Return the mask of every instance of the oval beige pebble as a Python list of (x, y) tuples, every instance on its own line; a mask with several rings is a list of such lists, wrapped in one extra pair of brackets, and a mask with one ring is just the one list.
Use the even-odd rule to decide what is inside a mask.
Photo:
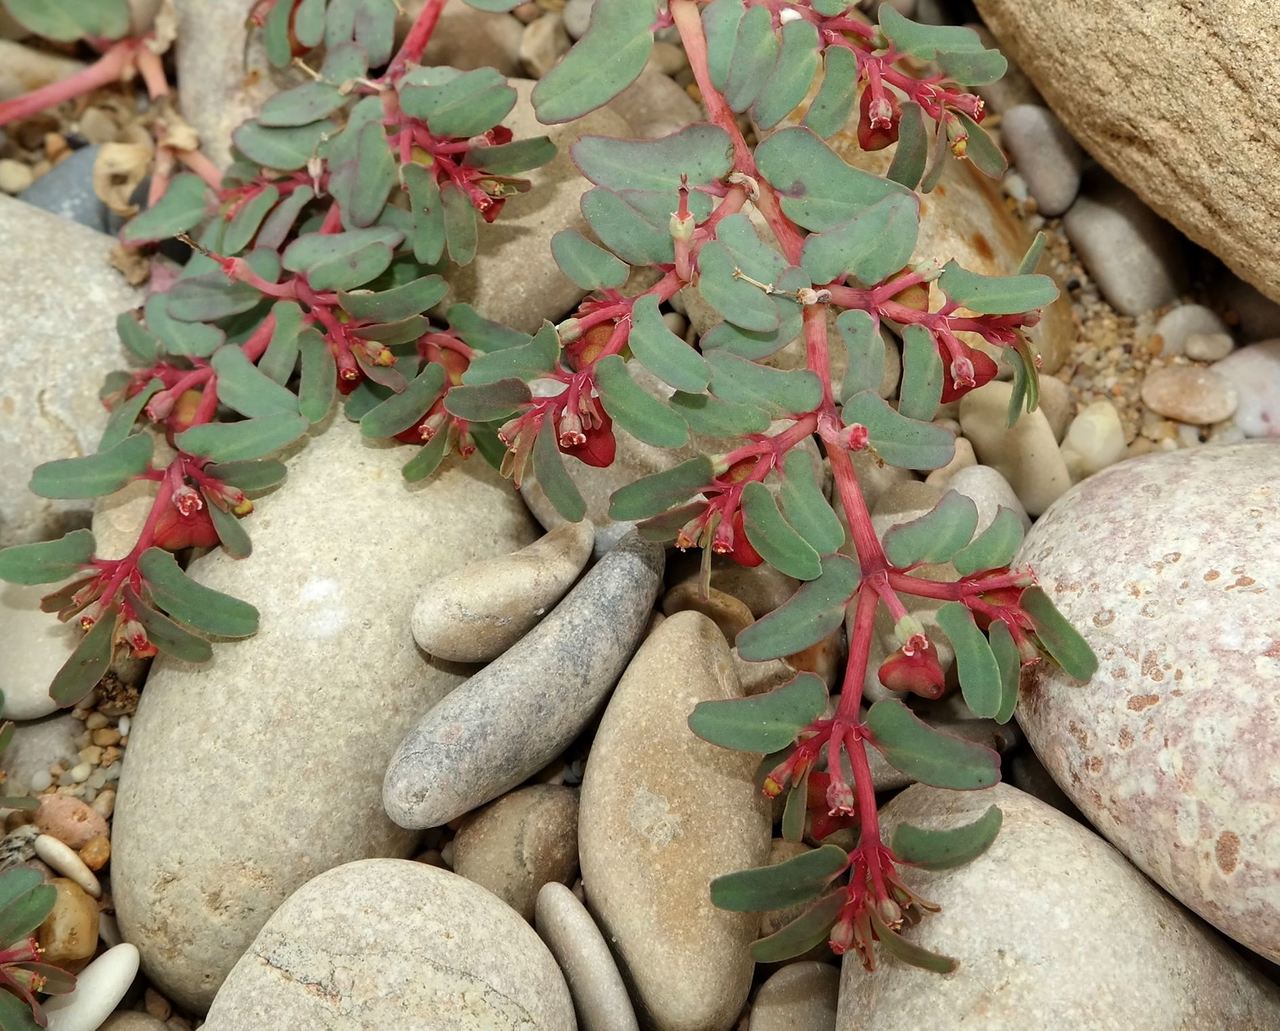
[(42, 795), (35, 816), (35, 823), (43, 833), (54, 837), (78, 851), (96, 837), (104, 837), (109, 833), (106, 819), (82, 801), (70, 795)]
[(748, 1031), (835, 1031), (840, 974), (834, 966), (819, 962), (798, 962), (782, 967), (761, 986), (752, 1005)]
[(573, 891), (557, 881), (543, 885), (536, 902), (536, 929), (558, 962), (567, 981), (575, 1005), (580, 1031), (638, 1031), (638, 1025), (627, 991), (608, 946), (591, 916)]
[(479, 810), (454, 838), (453, 869), (458, 874), (485, 887), (531, 922), (539, 889), (552, 880), (568, 885), (574, 878), (578, 867), (578, 792), (575, 788), (553, 785), (533, 785), (509, 793)]
[(866, 973), (853, 949), (843, 959), (838, 1031), (892, 1031), (969, 1028), (979, 1031), (1086, 1031), (1267, 1031), (1280, 1025), (1280, 994), (1209, 930), (1174, 903), (1096, 834), (1058, 811), (1006, 784), (981, 791), (949, 791), (915, 784), (894, 798), (881, 813), (886, 840), (900, 822), (938, 830), (973, 822), (995, 803), (1004, 815), (1001, 830), (989, 850), (968, 864), (939, 872), (905, 871), (905, 884), (942, 908), (904, 935), (914, 943), (959, 960), (957, 973), (946, 977), (910, 966), (879, 949), (877, 971)]
[(732, 1025), (747, 998), (754, 968), (748, 949), (760, 923), (757, 915), (719, 910), (710, 901), (708, 885), (715, 876), (765, 863), (771, 842), (768, 808), (752, 781), (757, 757), (718, 748), (696, 737), (688, 728), (688, 714), (699, 701), (741, 697), (726, 640), (716, 624), (700, 612), (680, 611), (654, 629), (633, 658), (606, 709), (589, 755), (582, 788), (579, 843), (586, 901), (615, 949), (643, 1020), (658, 1031), (723, 1031)]
[(560, 600), (578, 578), (592, 552), (595, 528), (589, 520), (560, 525), (535, 542), (509, 555), (478, 561), (428, 584), (413, 611), (412, 630), (415, 641), (430, 654), (451, 661), (479, 663), (494, 659), (522, 637)]
[(166, 1023), (144, 1012), (130, 1011), (121, 1011), (111, 1015), (98, 1031), (167, 1031)]
[(34, 846), (36, 855), (47, 863), (51, 868), (75, 882), (94, 898), (100, 898), (102, 893), (101, 886), (97, 878), (76, 852), (63, 842), (48, 835), (42, 834), (35, 838)]
[(136, 946), (123, 942), (105, 952), (77, 975), (75, 990), (69, 994), (49, 998), (42, 1004), (49, 1021), (47, 1031), (97, 1031), (119, 1003), (132, 984), (138, 972), (140, 957)]
[(1141, 388), (1141, 399), (1148, 408), (1168, 418), (1195, 425), (1207, 425), (1229, 419), (1237, 409), (1238, 397), (1235, 388), (1224, 378), (1212, 370), (1193, 366), (1172, 366), (1151, 371), (1145, 378)]
[(223, 983), (208, 1013), (204, 1031), (320, 1031), (427, 1031), (574, 1031), (573, 1001), (555, 960), (530, 926), (484, 888), (445, 870), (404, 860), (371, 858), (330, 869), (300, 887), (275, 911)]

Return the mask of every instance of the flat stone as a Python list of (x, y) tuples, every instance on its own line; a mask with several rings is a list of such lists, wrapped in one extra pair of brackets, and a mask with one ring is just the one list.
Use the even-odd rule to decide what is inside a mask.
[(58, 705), (49, 695), (50, 684), (77, 644), (78, 636), (74, 627), (59, 622), (54, 615), (39, 610), (40, 599), (58, 588), (58, 584), (25, 586), (2, 583), (0, 587), (0, 639), (22, 643), (21, 647), (15, 647), (0, 668), (0, 689), (3, 693), (3, 715), (5, 719), (32, 720), (47, 716), (57, 710)]
[(486, 888), (532, 923), (536, 901), (541, 886), (551, 881), (569, 885), (577, 874), (578, 791), (573, 787), (537, 783), (502, 796), (476, 813), (454, 838), (453, 871)]
[(806, 961), (786, 965), (771, 976), (760, 988), (752, 1005), (748, 1031), (835, 1031), (840, 975), (838, 969), (826, 963)]
[(1220, 334), (1229, 332), (1226, 323), (1212, 310), (1202, 305), (1192, 304), (1175, 306), (1156, 323), (1154, 333), (1161, 338), (1161, 355), (1174, 356), (1186, 353), (1188, 339), (1194, 334)]
[(349, 863), (319, 875), (295, 891), (268, 920), (220, 989), (203, 1026), (208, 1031), (261, 1031), (266, 1028), (329, 1029), (348, 1031), (413, 1031), (437, 1027), (460, 1031), (574, 1031), (572, 1000), (554, 959), (531, 928), (508, 907), (478, 885), (444, 870), (418, 863), (381, 858)]
[(1141, 388), (1141, 397), (1146, 406), (1160, 415), (1194, 425), (1207, 425), (1228, 419), (1235, 412), (1239, 398), (1231, 383), (1214, 371), (1195, 366), (1170, 366), (1151, 371), (1146, 375)]
[(1037, 104), (1018, 104), (1004, 112), (1001, 121), (1002, 140), (1009, 150), (1041, 213), (1047, 216), (1058, 216), (1068, 209), (1078, 193), (1084, 156), (1079, 146), (1051, 110)]
[(911, 941), (960, 961), (956, 975), (945, 977), (909, 966), (879, 948), (877, 972), (866, 973), (853, 950), (843, 960), (838, 1031), (899, 1031), (904, 1028), (949, 1028), (971, 1023), (985, 1031), (1024, 1031), (1028, 1028), (1127, 1028), (1153, 1031), (1176, 1028), (1269, 1028), (1280, 1019), (1280, 996), (1210, 932), (1159, 891), (1102, 839), (1056, 810), (1006, 784), (982, 791), (947, 791), (916, 784), (894, 798), (880, 813), (886, 837), (902, 822), (929, 828), (947, 828), (974, 821), (994, 803), (1003, 811), (1003, 827), (988, 850), (968, 864), (935, 873), (904, 869), (906, 885), (943, 908), (904, 935)]
[(594, 537), (594, 526), (586, 520), (562, 525), (526, 547), (510, 555), (473, 563), (427, 585), (413, 611), (412, 628), (415, 641), (427, 652), (450, 661), (485, 662), (494, 659), (518, 641), (562, 598), (579, 576), (591, 554)]
[(21, 193), (19, 200), (99, 232), (109, 231), (107, 206), (96, 195), (93, 184), (93, 167), (101, 147), (92, 145), (73, 152)]
[(585, 906), (569, 888), (557, 882), (549, 882), (539, 891), (536, 907), (536, 928), (559, 964), (569, 986), (581, 1031), (639, 1031), (634, 1010), (608, 945)]
[(37, 497), (27, 489), (33, 467), (46, 461), (95, 453), (107, 415), (97, 394), (107, 373), (128, 364), (114, 328), (117, 314), (140, 303), (141, 294), (128, 286), (107, 261), (114, 239), (5, 196), (0, 198), (0, 294), (10, 315), (0, 329), (0, 547), (55, 537), (75, 526), (87, 525), (88, 501), (59, 502)]
[(1213, 370), (1235, 389), (1238, 399), (1234, 422), (1246, 436), (1251, 438), (1280, 436), (1280, 339), (1272, 339), (1241, 348), (1213, 366)]
[(1273, 532), (1280, 516), (1280, 448), (1263, 442), (1201, 447), (1127, 461), (1091, 477), (1059, 501), (1033, 528), (1016, 561), (1032, 565), (1050, 598), (1092, 645), (1100, 668), (1086, 687), (1044, 664), (1025, 682), (1017, 716), (1044, 765), (1087, 817), (1143, 871), (1220, 930), (1272, 960), (1280, 959), (1280, 906), (1274, 875), (1280, 863), (1280, 799), (1269, 776), (1278, 744), (1272, 687), (1280, 673), (1280, 631), (1276, 619), (1276, 594), (1280, 579)]
[(658, 1031), (725, 1031), (735, 1022), (750, 988), (753, 966), (748, 947), (759, 925), (758, 915), (717, 910), (710, 901), (707, 885), (714, 876), (765, 863), (771, 841), (768, 808), (752, 780), (757, 757), (719, 748), (697, 738), (688, 728), (687, 716), (697, 702), (741, 696), (727, 645), (717, 626), (698, 612), (680, 612), (662, 622), (649, 636), (628, 667), (602, 719), (586, 764), (580, 811), (580, 853), (586, 901), (613, 947), (644, 1023)]
[(978, 10), (1001, 44), (1039, 89), (1075, 138), (1107, 169), (1141, 195), (1145, 203), (1266, 293), (1280, 300), (1280, 228), (1273, 216), (1271, 200), (1280, 193), (1280, 138), (1257, 127), (1274, 125), (1272, 100), (1280, 91), (1280, 66), (1253, 55), (1280, 52), (1280, 23), (1271, 4), (1110, 3), (1106, 0), (977, 0)]
[(1213, 333), (1194, 333), (1187, 336), (1185, 345), (1187, 356), (1197, 361), (1212, 362), (1222, 360), (1231, 354), (1235, 346), (1232, 336), (1226, 332), (1217, 332)]
[[(290, 461), (288, 482), (260, 501), (246, 525), (254, 541), (253, 557), (240, 563), (219, 550), (193, 562), (188, 572), (202, 584), (251, 601), (261, 611), (261, 630), (252, 638), (216, 645), (211, 663), (201, 666), (157, 658), (132, 727), (114, 818), (112, 871), (117, 913), (124, 936), (140, 948), (149, 979), (184, 1008), (203, 1010), (238, 957), (280, 902), (317, 872), (357, 858), (410, 853), (414, 839), (387, 819), (381, 808), (381, 775), (396, 744), (420, 716), (471, 671), (421, 654), (409, 633), (409, 612), (424, 580), (475, 560), (508, 552), (533, 540), (535, 528), (511, 488), (485, 462), (448, 462), (434, 478), (409, 489), (399, 472), (410, 450), (366, 444), (355, 425), (340, 418)], [(400, 547), (363, 528), (394, 525)]]
[(402, 741), (387, 767), (382, 797), (387, 813), (402, 827), (424, 828), (442, 825), (516, 786), (554, 759), (588, 723), (621, 674), (645, 630), (662, 577), (663, 553), (660, 547), (631, 536), (607, 554), (532, 632), (428, 711)]

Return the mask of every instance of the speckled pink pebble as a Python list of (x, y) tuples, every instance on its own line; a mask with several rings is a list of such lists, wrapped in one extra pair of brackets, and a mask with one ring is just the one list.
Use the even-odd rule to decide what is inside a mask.
[(41, 797), (34, 821), (42, 832), (58, 839), (77, 851), (95, 837), (109, 835), (108, 823), (102, 815), (80, 800), (67, 795), (46, 795)]
[(1025, 681), (1017, 715), (1042, 763), (1096, 827), (1146, 873), (1223, 932), (1274, 961), (1280, 959), (1280, 593), (1280, 443), (1258, 442), (1190, 449), (1126, 462), (1094, 475), (1057, 501), (1032, 529), (1016, 561), (1031, 564), (1053, 601), (1092, 644), (1101, 665), (1090, 683), (1082, 686), (1057, 669), (1043, 669)]

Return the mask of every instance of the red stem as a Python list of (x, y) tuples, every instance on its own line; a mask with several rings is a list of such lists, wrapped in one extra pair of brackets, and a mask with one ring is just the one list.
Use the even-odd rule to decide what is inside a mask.
[(113, 45), (92, 65), (66, 78), (0, 103), (0, 125), (27, 118), (63, 102), (121, 80), (131, 65), (142, 44), (139, 39), (126, 39)]
[(387, 80), (393, 81), (400, 77), (410, 64), (419, 63), (439, 19), (445, 5), (445, 0), (427, 0), (400, 49), (393, 59), (384, 77)]

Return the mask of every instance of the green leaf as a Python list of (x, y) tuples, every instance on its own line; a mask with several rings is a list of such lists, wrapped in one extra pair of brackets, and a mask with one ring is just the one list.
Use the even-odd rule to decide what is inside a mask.
[(999, 178), (1007, 170), (1007, 160), (1004, 154), (987, 133), (977, 122), (960, 112), (955, 112), (956, 116), (964, 127), (968, 137), (965, 155), (974, 166), (990, 177)]
[(741, 271), (727, 247), (718, 239), (703, 246), (698, 257), (699, 274), (698, 290), (704, 300), (727, 320), (744, 329), (765, 332), (776, 329), (779, 324), (779, 314), (770, 296), (761, 289), (745, 281), (738, 275)]
[(277, 384), (285, 385), (292, 377), (297, 361), (299, 348), (298, 340), (302, 325), (302, 312), (297, 303), (292, 301), (278, 301), (272, 307), (270, 316), (274, 321), (272, 333), (267, 349), (257, 363), (257, 369)]
[(168, 310), (169, 294), (157, 293), (148, 298), (145, 307), (145, 314), (149, 329), (162, 340), (166, 351), (170, 354), (191, 357), (208, 357), (223, 344), (226, 338), (225, 332), (218, 327), (202, 323), (189, 323), (177, 321)]
[(871, 391), (862, 391), (849, 398), (842, 411), (844, 425), (861, 424), (868, 429), (870, 444), (885, 461), (896, 467), (919, 470), (929, 470), (944, 467), (954, 456), (955, 439), (951, 432), (940, 426), (909, 419), (898, 414), (886, 402)]
[(390, 265), (394, 247), (402, 241), (402, 234), (384, 227), (374, 227), (330, 234), (310, 233), (299, 236), (283, 253), (283, 267), (288, 270), (305, 274), (311, 287), (317, 291), (348, 290), (361, 286), (382, 273)]
[[(929, 61), (938, 61), (950, 75), (963, 84), (982, 85), (1002, 77), (1007, 66), (997, 51), (988, 51), (980, 37), (972, 28), (948, 25), (928, 25), (912, 21), (890, 6), (879, 9), (878, 19), (881, 30), (898, 51)], [(959, 77), (958, 71), (970, 66), (958, 60), (963, 56), (972, 62), (973, 69), (994, 75), (973, 79)], [(1000, 61), (998, 67), (985, 55), (992, 55)], [(943, 62), (955, 58), (957, 62), (949, 66)]]
[(784, 519), (770, 491), (760, 482), (751, 482), (744, 487), (742, 495), (742, 509), (747, 537), (752, 546), (767, 563), (785, 574), (803, 580), (813, 580), (821, 574), (822, 567), (818, 552)]
[(445, 384), (446, 374), (444, 367), (434, 362), (425, 365), (403, 392), (393, 394), (364, 415), (360, 421), (362, 436), (373, 438), (391, 437), (410, 428), (428, 411), (438, 398)]
[(160, 341), (143, 326), (134, 312), (123, 312), (117, 317), (116, 328), (121, 341), (130, 352), (144, 364), (152, 364), (159, 355), (161, 348)]
[(137, 620), (143, 627), (150, 641), (161, 651), (183, 661), (200, 663), (209, 661), (212, 657), (212, 647), (208, 641), (189, 632), (173, 621), (145, 604), (132, 588), (126, 587), (124, 594)]
[(456, 417), (471, 422), (493, 422), (507, 419), (518, 409), (533, 399), (528, 385), (520, 379), (504, 378), (477, 385), (454, 386), (445, 396), (445, 409)]
[(1052, 279), (1043, 275), (1020, 275), (1008, 277), (990, 277), (966, 271), (953, 260), (948, 262), (939, 281), (939, 288), (953, 301), (979, 314), (1016, 314), (1044, 307), (1057, 298), (1058, 290)]
[(438, 432), (432, 438), (402, 469), (402, 475), (407, 482), (417, 482), (430, 476), (439, 466), (444, 458), (449, 446), (449, 434), (445, 432)]
[(927, 163), (929, 148), (929, 140), (920, 106), (913, 102), (906, 102), (901, 106), (898, 140), (892, 161), (886, 173), (887, 178), (913, 190), (919, 185)]
[(1025, 336), (1019, 332), (1015, 333), (1013, 345), (1006, 351), (1013, 374), (1013, 384), (1007, 414), (1007, 424), (1011, 428), (1020, 417), (1024, 407), (1027, 412), (1032, 412), (1038, 407), (1040, 391), (1038, 371), (1035, 357)]
[(675, 388), (689, 392), (703, 391), (709, 383), (710, 371), (705, 360), (691, 347), (668, 328), (659, 311), (657, 297), (651, 294), (644, 294), (635, 299), (632, 311), (632, 326), (628, 342), (634, 356), (653, 374)]
[(481, 317), (469, 304), (453, 304), (446, 310), (446, 318), (452, 328), (467, 345), (478, 351), (486, 353), (498, 350), (522, 346), (532, 341), (532, 336)]
[(95, 547), (94, 535), (87, 528), (73, 531), (54, 541), (12, 546), (0, 551), (0, 580), (22, 585), (33, 585), (59, 582), (75, 574), (92, 559)]
[(825, 48), (823, 56), (824, 66), (823, 82), (803, 121), (803, 125), (825, 139), (845, 128), (857, 94), (858, 71), (856, 57), (851, 49), (835, 46)]
[(727, 401), (711, 396), (677, 391), (670, 400), (670, 404), (694, 433), (715, 438), (734, 438), (750, 433), (763, 433), (769, 426), (769, 415), (764, 409), (751, 405)]
[(827, 844), (802, 853), (775, 865), (739, 871), (714, 878), (710, 886), (711, 901), (717, 908), (735, 912), (764, 912), (791, 907), (817, 897), (849, 864), (845, 850), (834, 844)]
[(1042, 231), (1038, 231), (1035, 236), (1026, 253), (1020, 263), (1017, 272), (1019, 276), (1034, 273), (1039, 264), (1047, 243), (1047, 235)]
[(394, 0), (329, 0), (325, 18), (325, 45), (331, 49), (350, 40), (367, 53), (369, 65), (376, 68), (384, 64), (390, 59), (394, 45), (395, 24), (399, 6)]
[(803, 839), (807, 810), (809, 772), (807, 768), (797, 783), (792, 784), (787, 795), (781, 825), (781, 832), (784, 840), (795, 843)]
[(257, 496), (278, 486), (287, 477), (287, 467), (281, 462), (274, 460), (231, 462), (206, 466), (205, 472), (213, 478), (237, 488), (252, 496)]
[(763, 7), (754, 7), (747, 10), (739, 22), (728, 68), (728, 76), (723, 93), (732, 110), (739, 113), (746, 112), (760, 93), (777, 61), (779, 44), (772, 26), (772, 11)]
[(249, 361), (240, 347), (229, 345), (221, 348), (212, 355), (211, 364), (217, 375), (219, 400), (241, 414), (250, 417), (267, 416), (283, 413), (292, 414), (298, 412), (298, 398), (290, 391), (266, 375)]
[(608, 517), (617, 521), (630, 521), (644, 519), (661, 514), (670, 508), (688, 501), (712, 483), (715, 474), (709, 457), (702, 455), (690, 459), (673, 468), (649, 475), (622, 487), (612, 494)]
[(872, 927), (883, 948), (904, 963), (935, 973), (943, 975), (953, 973), (959, 966), (958, 961), (935, 953), (907, 940), (886, 926), (872, 910), (870, 917)]
[(159, 378), (153, 377), (142, 390), (118, 405), (113, 409), (98, 445), (99, 452), (115, 447), (132, 433), (134, 425), (150, 398), (164, 386)]
[(205, 217), (208, 203), (207, 189), (203, 180), (195, 174), (183, 173), (174, 177), (161, 199), (147, 210), (134, 218), (121, 230), (121, 238), (125, 243), (136, 244), (160, 241), (190, 230)]
[(771, 129), (801, 104), (807, 95), (817, 69), (820, 49), (817, 27), (805, 20), (788, 22), (782, 27), (780, 48), (778, 58), (768, 79), (754, 103), (753, 118), (760, 129)]
[(417, 164), (401, 165), (400, 174), (404, 177), (408, 190), (412, 215), (412, 228), (409, 241), (413, 248), (415, 260), (425, 265), (432, 265), (439, 261), (443, 254), (445, 246), (444, 212), (437, 181), (431, 172)]
[(232, 134), (233, 144), (244, 156), (262, 167), (282, 171), (292, 171), (304, 168), (315, 154), (325, 135), (335, 128), (328, 118), (303, 126), (280, 128), (267, 127), (254, 120), (242, 123)]
[(757, 962), (776, 963), (803, 955), (827, 940), (829, 932), (848, 898), (847, 890), (841, 888), (824, 896), (804, 913), (773, 934), (754, 942), (751, 947), (751, 955)]
[[(656, 222), (638, 199), (666, 195), (627, 190), (621, 194), (597, 186), (581, 197), (580, 207), (593, 231), (603, 244), (629, 264), (636, 265), (670, 263), (674, 261), (674, 245), (669, 230), (669, 211)], [(664, 207), (674, 207), (668, 203)]]
[(938, 830), (922, 828), (909, 824), (899, 824), (894, 831), (890, 848), (899, 860), (927, 870), (945, 870), (964, 865), (985, 852), (997, 835), (1002, 823), (1002, 811), (993, 804), (976, 821), (956, 827)]
[(845, 556), (837, 554), (822, 557), (822, 575), (805, 583), (783, 604), (740, 632), (737, 638), (737, 647), (741, 656), (748, 661), (761, 661), (788, 656), (816, 644), (839, 627), (843, 621), (846, 607), (861, 581), (858, 565)]
[(975, 572), (1008, 566), (1012, 562), (1023, 539), (1023, 531), (1020, 518), (1008, 508), (1000, 507), (990, 525), (970, 543), (959, 551), (952, 560), (960, 576), (967, 576)]
[(870, 286), (878, 283), (907, 264), (915, 247), (918, 233), (918, 207), (914, 197), (895, 194), (882, 198), (853, 218), (806, 238), (803, 254), (803, 267), (815, 283), (827, 283), (849, 273), (862, 285)]
[(130, 28), (130, 13), (125, 0), (4, 0), (4, 6), (13, 19), (36, 35), (59, 42), (74, 42), (89, 37), (101, 37), (107, 39), (118, 39), (128, 33)]
[(36, 1022), (31, 1009), (27, 1004), (8, 992), (0, 992), (0, 1026), (6, 1031), (44, 1031)]
[(688, 440), (688, 430), (681, 418), (666, 404), (637, 385), (632, 379), (624, 361), (618, 355), (609, 355), (595, 364), (596, 382), (602, 403), (607, 413), (625, 431), (640, 440), (657, 447), (672, 448), (682, 447)]
[(579, 491), (566, 469), (556, 438), (556, 432), (552, 419), (545, 419), (539, 429), (533, 452), (534, 470), (540, 486), (559, 514), (571, 522), (579, 521), (586, 515), (586, 504)]
[(263, 457), (290, 445), (305, 435), (309, 428), (309, 421), (299, 413), (283, 413), (254, 418), (235, 423), (212, 423), (193, 427), (177, 435), (175, 442), (180, 449), (194, 455), (205, 456), (216, 462), (241, 461)]
[(795, 742), (796, 736), (823, 713), (827, 706), (827, 687), (818, 676), (806, 672), (770, 692), (747, 698), (728, 698), (710, 702), (699, 702), (689, 714), (689, 729), (705, 741), (740, 752), (777, 752)]
[(339, 302), (342, 308), (356, 319), (383, 322), (394, 322), (427, 311), (444, 298), (448, 289), (447, 283), (438, 275), (428, 275), (386, 290), (376, 292), (366, 289), (339, 293)]
[(560, 345), (556, 328), (549, 322), (544, 321), (542, 327), (527, 343), (490, 352), (475, 357), (463, 376), (463, 382), (469, 386), (486, 384), (514, 377), (527, 380), (538, 378), (553, 370), (559, 357)]
[(199, 584), (184, 573), (170, 553), (154, 547), (144, 552), (137, 564), (153, 601), (171, 617), (185, 625), (219, 637), (244, 638), (257, 632), (259, 620), (258, 610), (248, 603), (228, 596)]
[(506, 144), (473, 146), (469, 149), (463, 162), (463, 166), (478, 168), (495, 175), (513, 175), (541, 167), (551, 161), (556, 155), (556, 147), (549, 137), (543, 136), (517, 140)]
[(285, 3), (275, 3), (268, 12), (264, 25), (264, 43), (267, 56), (271, 65), (277, 68), (283, 68), (292, 61), (292, 42), (290, 38), (290, 25), (292, 18), (292, 5)]
[(726, 401), (756, 406), (776, 415), (790, 415), (807, 413), (817, 408), (822, 402), (822, 385), (816, 374), (806, 369), (783, 370), (757, 364), (722, 350), (710, 352), (706, 359), (711, 371), (711, 389), (720, 398)]
[(704, 502), (692, 502), (666, 511), (636, 524), (637, 531), (643, 539), (663, 543), (674, 541), (678, 536), (680, 531), (689, 521), (703, 512)]
[(264, 221), (257, 233), (255, 242), (259, 248), (280, 249), (291, 232), (298, 217), (302, 211), (314, 198), (314, 190), (309, 186), (300, 186), (292, 192), (274, 208)]
[(445, 239), (450, 259), (457, 265), (466, 265), (474, 260), (478, 244), (478, 233), (476, 212), (468, 196), (452, 182), (448, 182), (440, 189), (440, 196)]
[(109, 669), (113, 650), (113, 641), (118, 614), (114, 606), (103, 613), (84, 636), (53, 679), (49, 689), (49, 696), (61, 707), (68, 707), (79, 701), (95, 687)]
[(576, 229), (562, 229), (551, 238), (552, 254), (561, 271), (573, 282), (585, 291), (591, 291), (618, 287), (625, 283), (630, 271), (627, 265), (613, 255), (588, 239)]
[(261, 301), (262, 296), (256, 288), (245, 283), (230, 280), (220, 269), (179, 280), (168, 292), (168, 312), (175, 319), (186, 322), (211, 322), (249, 311)]
[(886, 555), (895, 567), (907, 568), (920, 563), (936, 563), (947, 562), (970, 541), (978, 520), (978, 513), (975, 503), (969, 498), (949, 489), (930, 512), (913, 520), (893, 526), (884, 534), (883, 541)]
[(372, 121), (360, 127), (352, 159), (335, 168), (331, 181), (331, 193), (341, 206), (344, 226), (348, 229), (366, 228), (374, 225), (385, 208), (389, 194), (396, 183), (398, 163), (392, 155), (383, 125)]
[(500, 123), (510, 112), (515, 105), (517, 93), (494, 68), (478, 68), (464, 73), (448, 67), (419, 67), (402, 79), (399, 89), (401, 108), (412, 117), (425, 120), (431, 132), (437, 136), (466, 139), (483, 133)]
[(312, 81), (293, 88), (276, 93), (266, 100), (258, 116), (260, 125), (273, 128), (305, 126), (334, 113), (346, 103), (346, 98), (335, 85), (320, 81)]
[(301, 370), (298, 399), (299, 412), (309, 424), (316, 424), (326, 417), (332, 406), (336, 392), (337, 364), (326, 340), (316, 331), (309, 329), (300, 336)]
[(658, 16), (658, 0), (606, 0), (595, 5), (586, 33), (560, 62), (539, 81), (531, 96), (537, 119), (545, 125), (570, 121), (609, 102), (639, 77), (649, 59), (653, 41), (652, 27)]
[(32, 934), (44, 921), (52, 909), (57, 897), (56, 888), (44, 883), (38, 871), (24, 867), (14, 867), (6, 870), (0, 878), (0, 940), (8, 946)]
[(1037, 638), (1044, 649), (1059, 665), (1069, 675), (1080, 681), (1089, 681), (1097, 670), (1098, 661), (1090, 646), (1054, 605), (1046, 593), (1037, 585), (1023, 591), (1020, 602), (1021, 608), (1032, 620)]
[(277, 204), (280, 198), (279, 190), (274, 186), (267, 186), (242, 204), (231, 219), (224, 233), (222, 252), (228, 255), (236, 255), (245, 249), (258, 232), (267, 216)]
[(1021, 659), (1008, 627), (1003, 621), (997, 620), (992, 622), (988, 630), (989, 641), (1000, 670), (1002, 689), (1000, 706), (995, 716), (997, 723), (1004, 725), (1013, 717), (1019, 696), (1021, 673)]
[(702, 11), (703, 28), (707, 44), (708, 62), (711, 79), (714, 86), (723, 92), (726, 87), (731, 68), (738, 29), (746, 9), (741, 0), (712, 0)]
[(850, 397), (865, 390), (877, 395), (884, 376), (885, 358), (885, 344), (875, 321), (869, 313), (859, 310), (846, 310), (839, 315), (835, 324), (840, 340), (844, 343), (847, 354), (847, 368), (841, 387), (841, 399), (847, 402)]
[(965, 702), (971, 711), (978, 717), (994, 717), (1000, 709), (1003, 695), (1003, 679), (993, 651), (985, 636), (977, 627), (968, 608), (960, 602), (949, 602), (939, 609), (936, 616), (939, 625), (950, 641), (955, 652), (959, 680)]
[(708, 123), (693, 123), (674, 133), (655, 139), (620, 139), (598, 136), (583, 136), (571, 148), (572, 158), (584, 176), (594, 184), (618, 191), (660, 192), (668, 196), (668, 212), (674, 210), (682, 176), (687, 176), (690, 187), (714, 183), (729, 175), (733, 161), (732, 141), (724, 130)]
[(898, 412), (904, 417), (926, 422), (934, 418), (941, 400), (944, 381), (944, 372), (937, 345), (931, 333), (922, 326), (910, 325), (904, 332), (903, 374), (899, 395)]
[(916, 780), (935, 787), (966, 790), (992, 786), (1000, 780), (999, 756), (992, 749), (936, 730), (919, 719), (898, 699), (882, 699), (871, 706), (865, 721), (873, 736), (872, 743), (892, 766)]
[(211, 501), (206, 493), (206, 507), (222, 547), (231, 557), (238, 559), (247, 558), (252, 552), (252, 543), (239, 518), (233, 513), (223, 509)]
[(842, 546), (846, 536), (844, 528), (825, 497), (818, 483), (813, 461), (800, 450), (793, 450), (784, 458), (782, 484), (780, 494), (782, 508), (788, 520), (819, 554), (834, 552)]
[(804, 228), (820, 232), (856, 216), (865, 208), (887, 196), (895, 194), (909, 196), (910, 192), (900, 185), (852, 167), (835, 154), (820, 137), (809, 129), (797, 126), (780, 129), (756, 147), (756, 160), (759, 171), (781, 194), (780, 202), (784, 212)]
[(98, 497), (121, 489), (135, 477), (148, 469), (153, 451), (153, 439), (148, 435), (141, 433), (126, 438), (107, 450), (83, 457), (51, 461), (37, 466), (33, 472), (29, 486), (31, 491), (43, 497), (57, 499), (74, 499)]
[[(308, 48), (317, 47), (324, 40), (326, 0), (301, 0), (293, 12), (293, 32), (298, 41)], [(326, 56), (323, 73), (328, 76), (331, 72), (330, 64), (332, 58), (332, 54)], [(354, 74), (364, 74), (365, 68), (362, 54), (360, 70)], [(351, 49), (356, 48), (339, 46), (334, 50)]]

